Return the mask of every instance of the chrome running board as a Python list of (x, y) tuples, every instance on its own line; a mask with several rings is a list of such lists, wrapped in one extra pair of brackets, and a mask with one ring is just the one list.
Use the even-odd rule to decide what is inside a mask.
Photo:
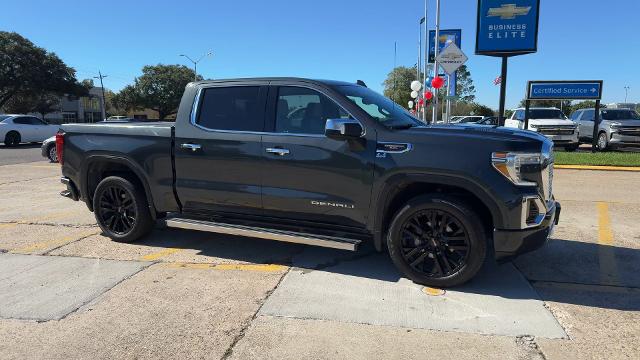
[(356, 251), (361, 240), (312, 234), (278, 230), (240, 225), (214, 222), (180, 218), (169, 218), (164, 220), (164, 224), (168, 227), (201, 231), (249, 237), (279, 241), (317, 246), (345, 250)]

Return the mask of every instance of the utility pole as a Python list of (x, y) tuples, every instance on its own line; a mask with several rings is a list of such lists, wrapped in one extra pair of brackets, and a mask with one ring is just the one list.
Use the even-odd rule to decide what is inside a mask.
[[(437, 59), (439, 54), (439, 38), (440, 30), (439, 32), (440, 20), (440, 0), (436, 0), (436, 12), (435, 35), (435, 39), (434, 44), (435, 48), (434, 68), (434, 78), (439, 76), (438, 61)], [(439, 102), (438, 97), (439, 93), (438, 89), (434, 89), (434, 105), (432, 119), (432, 123), (436, 124), (438, 120)]]
[(625, 101), (623, 102), (627, 103), (628, 93), (628, 92), (630, 88), (629, 86), (624, 86), (625, 92)]
[(212, 56), (214, 54), (213, 53), (210, 49), (208, 52), (201, 56), (198, 60), (194, 60), (189, 57), (190, 56), (183, 54), (178, 55), (186, 58), (193, 63), (194, 67), (194, 82), (197, 81), (197, 64), (206, 57)]
[(102, 120), (106, 120), (106, 101), (104, 87), (103, 82), (103, 78), (105, 78), (109, 76), (107, 75), (103, 75), (99, 69), (99, 76), (95, 77), (96, 76), (92, 77), (100, 80), (102, 95)]

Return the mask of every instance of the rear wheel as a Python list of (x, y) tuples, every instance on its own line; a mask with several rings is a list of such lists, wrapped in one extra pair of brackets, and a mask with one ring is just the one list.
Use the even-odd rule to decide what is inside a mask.
[(16, 131), (9, 131), (5, 136), (4, 142), (6, 146), (15, 146), (19, 145), (21, 141), (21, 137), (19, 133)]
[(411, 200), (394, 216), (387, 238), (387, 244), (392, 261), (405, 276), (417, 283), (430, 286), (449, 287), (463, 284), (475, 276), (484, 262), (487, 250), (487, 243), (484, 230), (477, 214), (460, 199), (443, 195), (424, 195)]
[(50, 145), (52, 146), (49, 146), (47, 154), (48, 154), (48, 157), (51, 162), (56, 163), (58, 162), (56, 146), (54, 145)]
[(102, 180), (98, 185), (94, 194), (93, 203), (95, 216), (99, 226), (106, 235), (114, 240), (122, 242), (133, 242), (147, 235), (153, 229), (153, 220), (150, 213), (144, 191), (135, 186), (133, 181), (123, 177), (111, 176)]

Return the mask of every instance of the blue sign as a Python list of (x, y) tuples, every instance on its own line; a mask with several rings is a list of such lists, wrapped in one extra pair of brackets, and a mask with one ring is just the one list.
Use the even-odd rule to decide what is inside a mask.
[(539, 0), (478, 0), (478, 12), (476, 40), (476, 54), (482, 55), (505, 56), (533, 53), (537, 51), (537, 43), (539, 11)]
[(599, 79), (594, 81), (530, 81), (528, 85), (527, 100), (560, 100), (564, 99), (595, 100), (601, 99), (603, 82)]
[[(441, 52), (448, 44), (454, 42), (461, 49), (461, 29), (449, 29), (445, 30), (439, 30), (439, 52)], [(429, 30), (429, 42), (428, 63), (434, 63), (435, 59), (435, 30)]]

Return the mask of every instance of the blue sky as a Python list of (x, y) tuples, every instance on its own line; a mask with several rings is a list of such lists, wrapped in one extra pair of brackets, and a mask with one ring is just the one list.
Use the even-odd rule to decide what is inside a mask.
[[(105, 86), (117, 90), (130, 83), (145, 64), (190, 64), (177, 55), (184, 53), (196, 58), (211, 48), (215, 55), (199, 64), (199, 73), (208, 78), (267, 76), (294, 76), (354, 81), (362, 78), (373, 90), (382, 91), (381, 83), (393, 66), (394, 40), (398, 45), (397, 65), (414, 66), (417, 55), (417, 22), (423, 11), (423, 0), (347, 0), (201, 1), (193, 0), (180, 2), (139, 0), (95, 2), (91, 1), (23, 1), (4, 1), (0, 15), (0, 30), (18, 32), (38, 45), (56, 53), (69, 65), (75, 68), (79, 79), (95, 76), (99, 68), (106, 75)], [(624, 86), (630, 86), (629, 102), (640, 102), (640, 39), (640, 0), (541, 0), (541, 11), (538, 53), (511, 58), (509, 65), (507, 107), (514, 107), (524, 95), (527, 80), (576, 79), (604, 79), (603, 102), (620, 102), (624, 100)], [(497, 109), (499, 88), (491, 83), (500, 71), (500, 59), (474, 55), (476, 11), (476, 0), (442, 0), (441, 28), (462, 28), (462, 49), (470, 58), (468, 65), (477, 89), (477, 101)], [(435, 0), (429, 0), (429, 26), (434, 24)]]

